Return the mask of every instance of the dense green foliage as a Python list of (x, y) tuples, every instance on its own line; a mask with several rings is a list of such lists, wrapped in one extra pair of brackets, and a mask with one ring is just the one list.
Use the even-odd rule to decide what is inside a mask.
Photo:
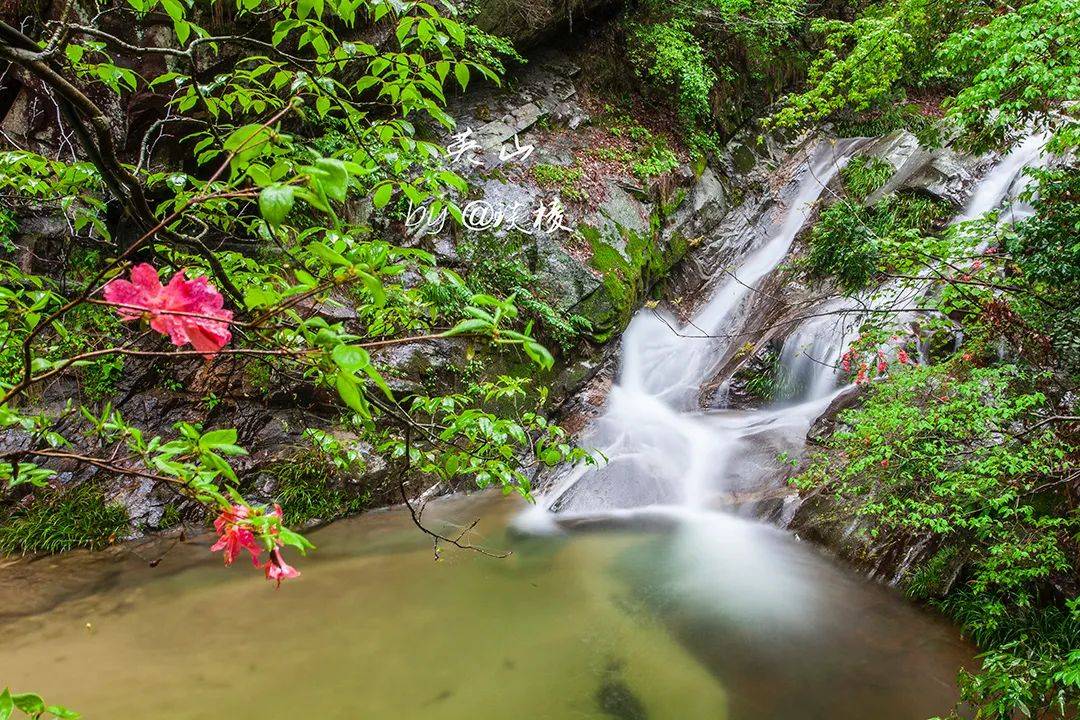
[[(246, 454), (236, 429), (183, 422), (163, 434), (129, 421), (109, 403), (122, 383), (129, 392), (148, 391), (159, 381), (170, 393), (185, 390), (171, 366), (202, 375), (201, 412), (212, 418), (234, 387), (211, 369), (235, 360), (254, 384), (278, 394), (338, 401), (334, 424), (399, 458), (395, 472), (411, 482), (498, 484), (528, 497), (528, 478), (518, 470), (522, 462), (550, 464), (579, 456), (537, 412), (505, 418), (499, 412), (503, 389), (461, 395), (451, 386), (419, 403), (391, 391), (378, 351), (463, 336), (493, 356), (506, 351), (506, 363), (551, 368), (553, 356), (535, 337), (512, 298), (519, 292), (526, 312), (555, 328), (547, 334), (566, 344), (580, 326), (517, 287), (464, 281), (421, 249), (400, 246), (356, 207), (364, 203), (393, 220), (409, 202), (459, 223), (467, 183), (450, 168), (444, 148), (428, 139), (454, 126), (444, 107), (450, 88), (464, 89), (477, 77), (497, 82), (503, 59), (521, 60), (509, 43), (454, 19), (454, 9), (421, 2), (254, 0), (227, 7), (232, 35), (215, 35), (205, 27), (221, 20), (210, 8), (169, 0), (133, 0), (109, 4), (110, 28), (144, 23), (151, 14), (166, 19), (173, 36), (164, 46), (136, 46), (95, 25), (67, 25), (61, 33), (32, 20), (23, 29), (0, 23), (0, 56), (53, 92), (65, 127), (79, 143), (53, 159), (28, 147), (0, 152), (0, 185), (15, 212), (3, 215), (0, 372), (0, 428), (17, 439), (0, 458), (0, 497), (12, 536), (4, 548), (57, 550), (80, 544), (100, 545), (128, 523), (110, 514), (85, 512), (88, 503), (57, 505), (50, 525), (40, 499), (15, 507), (25, 493), (44, 496), (62, 484), (59, 465), (84, 466), (80, 487), (58, 492), (60, 498), (95, 498), (94, 482), (119, 476), (145, 479), (224, 516), (229, 533), (253, 531), (268, 549), (311, 546), (286, 523), (354, 511), (364, 503), (315, 482), (356, 469), (346, 448), (317, 442), (318, 464), (278, 479), (287, 517), (243, 500), (241, 480), (229, 459)], [(100, 103), (129, 101), (154, 97), (164, 113), (141, 137), (118, 149)], [(11, 242), (14, 220), (44, 211), (67, 225), (71, 234), (56, 238), (60, 250), (28, 263), (34, 252)], [(158, 143), (154, 133), (178, 126), (175, 143)], [(353, 312), (344, 320), (324, 311), (345, 302)], [(370, 42), (359, 39), (374, 26), (391, 30)], [(228, 64), (205, 63), (208, 54), (232, 58)], [(517, 396), (528, 384), (506, 377)], [(110, 287), (139, 303), (126, 306)]]
[(1069, 374), (1071, 382), (1080, 381), (1080, 307), (1076, 300), (1080, 295), (1080, 242), (1077, 235), (1080, 230), (1080, 169), (1072, 167), (1034, 173), (1039, 180), (1036, 192), (1030, 194), (1036, 214), (1003, 238), (1003, 245), (1014, 263), (1008, 270), (1019, 275), (1031, 291), (1015, 298), (1013, 308), (1034, 331), (1045, 337), (1052, 348), (1063, 372)]
[(841, 170), (841, 177), (846, 191), (855, 199), (862, 200), (883, 186), (893, 174), (894, 169), (888, 161), (874, 156), (858, 155), (850, 160)]
[[(795, 482), (804, 489), (819, 488), (862, 519), (873, 561), (887, 562), (890, 553), (911, 552), (905, 588), (951, 615), (983, 651), (981, 671), (960, 674), (966, 715), (993, 718), (1073, 716), (1080, 705), (1080, 570), (1077, 566), (1078, 515), (1076, 386), (1080, 343), (1078, 171), (1071, 158), (1028, 173), (1036, 180), (1024, 197), (1034, 214), (1019, 223), (1000, 223), (995, 215), (943, 231), (938, 225), (947, 210), (910, 206), (903, 196), (860, 205), (892, 172), (855, 159), (842, 174), (846, 197), (825, 207), (814, 227), (803, 266), (815, 277), (832, 279), (847, 293), (866, 293), (884, 276), (901, 285), (922, 276), (934, 279), (930, 291), (917, 293), (918, 327), (931, 365), (913, 367), (906, 350), (897, 363), (893, 346), (911, 343), (885, 310), (868, 318), (842, 364), (863, 382), (873, 378), (861, 407), (845, 412), (826, 449)], [(904, 126), (932, 145), (940, 133), (903, 100), (908, 93), (944, 97), (945, 120), (938, 126), (962, 148), (1003, 150), (1035, 131), (1053, 135), (1047, 149), (1065, 153), (1078, 144), (1075, 108), (1065, 102), (1079, 97), (1080, 4), (1072, 0), (1033, 0), (1010, 7), (968, 2), (911, 1), (865, 5), (853, 19), (820, 19), (812, 24), (824, 39), (803, 91), (788, 96), (771, 120), (779, 126), (829, 118), (847, 135), (874, 135)]]
[[(890, 365), (880, 349), (896, 342), (899, 329), (890, 325), (888, 315), (869, 317), (850, 353), (870, 355), (867, 362), (844, 361), (854, 374), (879, 376), (861, 407), (844, 413), (827, 449), (795, 482), (803, 489), (823, 488), (848, 511), (862, 518), (874, 552), (885, 554), (917, 547), (906, 583), (912, 595), (940, 606), (984, 649), (982, 672), (961, 674), (964, 697), (986, 718), (1010, 718), (1015, 713), (1075, 712), (1080, 701), (1080, 607), (1076, 543), (1080, 522), (1076, 509), (1077, 419), (1073, 410), (1080, 312), (1075, 302), (1078, 286), (1076, 167), (1031, 171), (1038, 181), (1025, 195), (1033, 204), (1033, 216), (1017, 224), (998, 224), (993, 217), (941, 231), (934, 228), (948, 210), (912, 196), (891, 196), (868, 208), (845, 199), (827, 206), (815, 224), (805, 265), (815, 276), (832, 278), (848, 293), (862, 292), (884, 273), (913, 279), (928, 266), (937, 279), (935, 291), (915, 299), (927, 312), (919, 319), (926, 332), (943, 332), (949, 343), (930, 344), (931, 366)], [(953, 354), (958, 330), (963, 331), (964, 346)], [(1004, 347), (1012, 363), (1001, 361)]]
[(1077, 124), (1071, 116), (1076, 111), (1062, 103), (1080, 97), (1080, 51), (1076, 39), (1080, 34), (1080, 3), (1075, 0), (1032, 0), (998, 12), (995, 4), (966, 0), (905, 0), (895, 3), (867, 4), (854, 20), (815, 18), (810, 28), (822, 37), (822, 48), (810, 66), (805, 90), (788, 95), (772, 119), (774, 126), (790, 126), (843, 113), (882, 109), (903, 100), (908, 91), (925, 88), (938, 89), (951, 96), (945, 103), (947, 117), (961, 130), (963, 142), (974, 148), (986, 148), (1012, 142), (1035, 127), (1062, 132), (1062, 140), (1076, 143)]
[[(852, 293), (864, 289), (882, 273), (892, 270), (904, 272), (924, 264), (939, 244), (927, 236), (949, 212), (947, 205), (929, 198), (913, 195), (892, 195), (868, 209), (847, 199), (833, 203), (823, 210), (810, 235), (809, 252), (804, 261), (805, 268), (816, 278), (834, 278), (845, 293)], [(860, 178), (858, 187), (862, 188), (867, 180)]]
[(1068, 485), (1074, 448), (1049, 426), (1035, 420), (1053, 409), (1039, 387), (1045, 381), (1014, 366), (979, 367), (966, 354), (941, 365), (900, 370), (872, 389), (864, 405), (841, 416), (842, 428), (828, 442), (829, 449), (795, 482), (804, 488), (825, 487), (864, 522), (876, 548), (906, 547), (921, 542), (927, 548), (907, 586), (912, 595), (935, 603), (959, 621), (967, 634), (988, 650), (984, 675), (965, 675), (964, 686), (968, 698), (978, 703), (985, 718), (1005, 718), (1015, 709), (1074, 707), (1080, 696), (1080, 653), (1076, 653), (1080, 607), (1073, 582), (1078, 574), (1076, 541), (1080, 520), (1070, 506)]
[(691, 149), (701, 153), (718, 149), (717, 135), (729, 134), (748, 118), (747, 110), (764, 100), (763, 90), (785, 75), (791, 41), (803, 18), (804, 0), (770, 0), (766, 2), (748, 2), (744, 0), (679, 0), (672, 2), (649, 0), (634, 8), (625, 19), (627, 53), (642, 79), (668, 107), (672, 108), (680, 123), (682, 137)]

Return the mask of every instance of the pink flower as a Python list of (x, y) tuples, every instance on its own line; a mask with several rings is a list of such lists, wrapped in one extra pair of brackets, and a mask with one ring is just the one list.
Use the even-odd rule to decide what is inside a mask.
[(841, 366), (844, 372), (850, 372), (851, 366), (851, 361), (852, 351), (850, 349), (843, 354), (842, 359)]
[(982, 268), (984, 264), (981, 260), (977, 259), (972, 262), (971, 267), (971, 271), (976, 271)]
[(176, 273), (166, 286), (162, 286), (156, 268), (144, 263), (133, 267), (130, 274), (131, 280), (114, 279), (104, 287), (105, 302), (118, 306), (117, 311), (124, 320), (133, 320), (147, 316), (153, 329), (169, 336), (172, 343), (178, 347), (189, 343), (209, 359), (232, 339), (229, 324), (234, 314), (225, 308), (222, 296), (203, 275), (190, 281), (185, 278), (183, 269)]
[(270, 553), (270, 558), (264, 566), (265, 573), (268, 580), (275, 580), (279, 588), (281, 581), (298, 577), (301, 573), (284, 561), (278, 548), (274, 548)]
[(989, 255), (993, 255), (999, 250), (995, 247), (988, 247), (984, 252), (984, 254)]
[(886, 458), (881, 461), (881, 467), (884, 468), (888, 468), (889, 466), (889, 460)]
[(966, 362), (968, 362), (972, 361), (973, 357), (972, 353), (968, 352), (962, 355), (962, 359)]
[(888, 365), (883, 351), (879, 350), (877, 354), (878, 359), (877, 366), (877, 371), (879, 374), (884, 373)]
[(209, 549), (213, 552), (224, 550), (224, 560), (226, 565), (231, 565), (242, 549), (246, 549), (251, 555), (253, 564), (258, 567), (261, 551), (256, 541), (254, 534), (243, 522), (248, 516), (248, 509), (241, 505), (235, 505), (228, 510), (223, 511), (214, 522), (215, 531), (220, 535), (219, 540)]
[(867, 375), (868, 371), (868, 365), (864, 361), (861, 365), (855, 381), (856, 384), (863, 384), (867, 383), (868, 379)]
[(908, 364), (910, 360), (908, 355), (905, 349), (901, 348), (898, 352), (897, 357), (898, 362), (902, 364)]

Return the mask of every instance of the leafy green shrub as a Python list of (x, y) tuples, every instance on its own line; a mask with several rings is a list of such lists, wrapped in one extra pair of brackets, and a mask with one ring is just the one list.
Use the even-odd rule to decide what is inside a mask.
[(716, 73), (709, 67), (697, 38), (690, 31), (690, 21), (680, 18), (674, 18), (663, 22), (652, 24), (633, 24), (630, 29), (630, 57), (645, 77), (676, 90), (676, 110), (680, 118), (685, 124), (692, 125), (708, 119), (711, 115), (710, 93), (717, 79)]
[(0, 553), (11, 554), (15, 553), (58, 552), (79, 548), (100, 549), (126, 534), (130, 526), (130, 519), (123, 504), (108, 501), (99, 489), (91, 484), (85, 484), (37, 498), (27, 507), (14, 510), (0, 524)]
[[(469, 263), (468, 284), (476, 291), (504, 295), (513, 295), (517, 304), (528, 318), (536, 322), (540, 333), (553, 341), (566, 351), (591, 328), (587, 318), (563, 312), (536, 295), (537, 277), (527, 266), (518, 246), (509, 238), (501, 240), (494, 237), (471, 237), (459, 244), (458, 250)], [(449, 290), (441, 290), (441, 294), (454, 292)], [(564, 166), (550, 166), (558, 169)]]
[(466, 55), (471, 59), (491, 69), (499, 75), (505, 74), (507, 61), (519, 65), (527, 64), (527, 59), (518, 52), (511, 41), (501, 36), (490, 34), (471, 24), (463, 24)]
[(878, 241), (873, 231), (866, 223), (858, 206), (842, 200), (826, 208), (821, 214), (811, 233), (809, 253), (805, 263), (814, 276), (835, 278), (842, 290), (847, 293), (853, 293), (865, 288), (876, 275), (880, 254)]
[(7, 253), (13, 252), (15, 248), (13, 241), (14, 235), (18, 228), (18, 224), (13, 213), (6, 209), (0, 207), (0, 251)]
[(303, 449), (290, 459), (273, 465), (267, 473), (275, 479), (275, 495), (282, 508), (285, 524), (299, 526), (316, 519), (329, 521), (362, 511), (371, 504), (371, 488), (349, 487), (348, 479), (363, 473), (365, 464), (359, 453), (328, 433), (310, 428), (304, 433), (312, 446)]
[(568, 166), (562, 165), (539, 163), (533, 167), (533, 174), (538, 184), (544, 187), (557, 188), (562, 198), (568, 201), (579, 202), (586, 200), (589, 195), (578, 185), (584, 173), (581, 167), (573, 165)]
[(649, 147), (646, 153), (632, 164), (632, 170), (639, 179), (646, 180), (674, 170), (679, 164), (677, 156), (665, 143), (654, 142)]
[(370, 491), (352, 492), (342, 486), (327, 474), (325, 467), (309, 454), (305, 453), (290, 460), (274, 466), (268, 471), (276, 482), (276, 498), (282, 507), (285, 524), (299, 526), (316, 519), (327, 521), (357, 513), (369, 506), (371, 499)]
[(1033, 187), (1029, 197), (1036, 212), (1032, 217), (1018, 225), (1013, 233), (1006, 233), (1005, 247), (1014, 262), (1013, 273), (1019, 268), (1031, 290), (1016, 294), (1013, 301), (1014, 308), (1030, 326), (1050, 339), (1061, 369), (1071, 374), (1075, 382), (1080, 378), (1080, 307), (1075, 300), (1080, 294), (1080, 246), (1075, 238), (1080, 221), (1080, 167), (1033, 171), (1038, 181)]
[(845, 190), (855, 199), (862, 200), (883, 186), (893, 174), (895, 168), (886, 160), (875, 156), (859, 155), (850, 160), (841, 171), (841, 177)]
[(861, 113), (846, 111), (837, 113), (835, 121), (835, 132), (842, 137), (879, 137), (900, 129), (907, 130), (915, 135), (925, 147), (935, 147), (940, 145), (940, 120), (923, 114), (918, 105), (911, 103), (894, 103), (885, 109)]
[[(1056, 433), (1053, 425), (1038, 422), (1050, 410), (1046, 397), (1036, 388), (1040, 379), (1014, 366), (974, 368), (964, 356), (944, 365), (899, 369), (871, 387), (862, 407), (842, 413), (837, 433), (827, 443), (828, 451), (816, 457), (807, 471), (793, 482), (802, 489), (822, 488), (866, 523), (879, 549), (920, 540), (940, 548), (927, 559), (917, 559), (907, 588), (918, 597), (942, 597), (939, 603), (988, 653), (984, 658), (984, 673), (964, 678), (966, 696), (992, 712), (979, 717), (1007, 718), (1017, 709), (1052, 707), (1076, 702), (1080, 664), (1074, 651), (1080, 630), (1077, 598), (1065, 603), (1052, 587), (1077, 574), (1075, 537), (1080, 528), (1080, 517), (1069, 507), (1066, 487), (1056, 480), (1067, 474), (1073, 448)], [(944, 575), (961, 564), (957, 583), (943, 583)]]
[(919, 195), (899, 194), (889, 196), (869, 209), (849, 201), (839, 201), (823, 210), (810, 235), (809, 251), (802, 263), (813, 277), (835, 279), (844, 292), (850, 294), (866, 288), (878, 273), (891, 269), (906, 271), (924, 264), (934, 255), (946, 255), (951, 248), (950, 241), (933, 237), (930, 233), (950, 211), (947, 203)]

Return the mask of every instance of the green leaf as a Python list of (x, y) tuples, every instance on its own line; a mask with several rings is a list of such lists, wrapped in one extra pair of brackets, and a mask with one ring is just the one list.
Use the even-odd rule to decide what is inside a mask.
[(212, 449), (224, 445), (232, 445), (236, 443), (237, 437), (237, 430), (233, 428), (214, 430), (203, 434), (199, 441), (200, 446), (207, 449)]
[(468, 84), (470, 76), (468, 66), (460, 62), (455, 65), (455, 76), (462, 89), (465, 90)]
[(394, 402), (394, 397), (391, 389), (374, 365), (369, 364), (362, 369), (391, 402)]
[(338, 372), (336, 379), (336, 387), (340, 396), (346, 405), (366, 418), (370, 416), (370, 412), (360, 390), (359, 386), (354, 377), (343, 372)]
[(293, 187), (289, 185), (275, 184), (263, 189), (259, 196), (259, 204), (260, 212), (265, 221), (272, 227), (277, 227), (281, 225), (293, 206), (295, 199)]
[(5, 688), (1, 694), (0, 692), (0, 720), (9, 720), (14, 710), (14, 704), (9, 689)]
[(16, 708), (29, 715), (34, 716), (44, 712), (46, 707), (44, 701), (39, 695), (32, 693), (15, 694), (11, 698)]
[(223, 149), (229, 152), (249, 152), (257, 149), (270, 140), (271, 132), (268, 128), (260, 124), (249, 124), (239, 128), (231, 133), (223, 143)]
[(352, 374), (368, 366), (370, 362), (370, 357), (366, 350), (357, 346), (345, 345), (337, 345), (332, 352), (332, 358), (337, 366), (346, 372)]
[(443, 336), (447, 337), (469, 333), (476, 333), (486, 331), (490, 329), (492, 325), (490, 322), (476, 318), (462, 320), (452, 328), (444, 333)]
[(377, 306), (381, 306), (385, 305), (386, 297), (385, 291), (381, 280), (375, 276), (365, 272), (359, 273), (361, 281), (368, 292), (372, 297), (373, 301)]
[(352, 266), (351, 262), (338, 252), (330, 248), (323, 243), (318, 241), (314, 241), (308, 245), (309, 251), (324, 261), (332, 265), (345, 266)]
[(319, 172), (319, 183), (325, 193), (331, 198), (340, 202), (346, 199), (348, 183), (348, 174), (342, 161), (335, 158), (319, 158), (316, 162), (315, 166)]
[(376, 188), (373, 194), (372, 199), (373, 206), (377, 209), (385, 207), (389, 202), (394, 187), (389, 183), (385, 183)]
[(533, 341), (527, 341), (523, 343), (523, 348), (532, 360), (543, 369), (550, 369), (554, 363), (554, 359), (548, 350), (542, 345)]
[(45, 711), (62, 720), (78, 720), (81, 718), (81, 714), (64, 707), (55, 705), (47, 707)]

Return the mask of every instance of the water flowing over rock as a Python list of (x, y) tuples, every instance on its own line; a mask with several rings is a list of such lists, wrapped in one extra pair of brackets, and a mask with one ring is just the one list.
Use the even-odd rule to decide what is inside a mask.
[[(954, 223), (976, 217), (1017, 195), (1024, 168), (1038, 162), (1044, 138), (1032, 138), (1003, 158), (976, 158), (922, 148), (913, 134), (900, 132), (878, 139), (813, 144), (779, 175), (793, 178), (776, 197), (762, 192), (713, 224), (712, 235), (693, 250), (668, 288), (694, 287), (694, 276), (704, 280), (699, 299), (676, 315), (661, 308), (640, 310), (622, 338), (620, 365), (590, 391), (588, 421), (582, 433), (582, 444), (598, 449), (599, 467), (578, 466), (551, 478), (537, 507), (522, 524), (532, 528), (625, 524), (665, 508), (720, 509), (772, 519), (831, 549), (888, 582), (899, 582), (927, 547), (891, 548), (884, 554), (834, 500), (818, 494), (799, 499), (784, 481), (806, 452), (807, 443), (822, 443), (841, 421), (843, 410), (859, 402), (862, 388), (847, 384), (838, 372), (840, 353), (856, 333), (865, 311), (902, 298), (909, 302), (926, 289), (925, 283), (887, 285), (866, 298), (823, 297), (810, 304), (791, 301), (804, 290), (782, 287), (780, 267), (813, 213), (813, 206), (848, 158), (856, 154), (882, 157), (895, 168), (885, 187), (894, 191), (927, 193), (961, 209)], [(750, 399), (738, 368), (757, 367), (757, 377), (767, 370), (763, 353), (777, 352), (777, 383), (771, 404)]]

